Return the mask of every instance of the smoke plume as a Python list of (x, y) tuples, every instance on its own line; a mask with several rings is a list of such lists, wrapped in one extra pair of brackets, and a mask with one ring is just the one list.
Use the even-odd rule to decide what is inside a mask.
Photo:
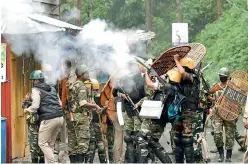
[[(131, 64), (134, 60), (132, 56), (135, 55), (142, 55), (146, 54), (145, 43), (136, 37), (136, 31), (132, 30), (121, 31), (107, 24), (105, 20), (96, 19), (83, 26), (83, 30), (75, 36), (71, 36), (66, 32), (51, 32), (31, 34), (25, 34), (25, 24), (20, 23), (19, 19), (18, 24), (12, 21), (16, 35), (9, 35), (5, 34), (4, 36), (11, 45), (13, 51), (16, 55), (33, 54), (36, 60), (43, 64), (50, 64), (53, 70), (51, 83), (54, 83), (62, 78), (61, 65), (67, 59), (75, 61), (75, 66), (81, 64), (85, 64), (89, 67), (94, 70), (92, 76), (95, 77), (101, 72), (111, 75), (115, 74), (115, 79), (124, 76), (128, 76), (130, 80), (127, 85), (131, 88), (135, 83), (131, 78), (133, 74), (140, 73), (136, 64)], [(35, 12), (30, 4), (22, 4), (18, 5), (17, 10), (13, 9), (13, 6), (10, 2), (14, 3), (13, 0), (4, 0), (7, 2), (0, 8), (3, 12), (2, 17), (21, 17), (20, 19), (25, 19), (27, 14)], [(77, 16), (75, 15), (67, 16), (70, 18)], [(42, 10), (38, 5), (37, 9)]]

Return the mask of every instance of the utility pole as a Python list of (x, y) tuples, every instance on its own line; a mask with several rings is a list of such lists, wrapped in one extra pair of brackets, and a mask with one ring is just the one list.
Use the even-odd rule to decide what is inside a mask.
[(82, 22), (82, 0), (77, 0), (77, 7), (79, 12), (77, 13), (79, 13), (78, 18), (78, 26), (81, 26)]
[(222, 15), (222, 0), (217, 0), (217, 4), (218, 14), (218, 18), (220, 21), (220, 19)]
[(182, 10), (181, 0), (177, 0), (177, 9), (178, 19), (178, 23), (183, 23), (183, 19)]
[(150, 0), (145, 0), (145, 5), (146, 19), (146, 31), (151, 31), (152, 29), (152, 1)]

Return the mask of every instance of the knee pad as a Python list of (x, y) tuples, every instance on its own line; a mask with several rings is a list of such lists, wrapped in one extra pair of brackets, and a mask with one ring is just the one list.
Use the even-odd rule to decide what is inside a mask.
[(131, 143), (132, 141), (132, 137), (130, 135), (126, 134), (124, 137), (124, 141), (127, 143)]
[(185, 147), (189, 147), (193, 146), (193, 137), (189, 136), (191, 137), (183, 136), (182, 139), (182, 143)]
[(181, 145), (181, 138), (177, 133), (173, 138), (174, 142), (177, 147), (180, 147)]

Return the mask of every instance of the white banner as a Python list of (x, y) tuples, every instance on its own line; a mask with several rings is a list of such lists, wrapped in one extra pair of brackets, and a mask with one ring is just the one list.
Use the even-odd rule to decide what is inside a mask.
[(6, 54), (6, 50), (7, 46), (5, 43), (1, 43), (1, 60), (0, 75), (0, 82), (5, 82), (6, 80), (6, 56), (7, 58)]
[(172, 45), (175, 46), (184, 45), (188, 43), (188, 23), (172, 23)]

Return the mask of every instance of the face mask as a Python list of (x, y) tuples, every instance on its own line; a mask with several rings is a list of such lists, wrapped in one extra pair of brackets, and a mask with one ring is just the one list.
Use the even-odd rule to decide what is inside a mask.
[(219, 76), (220, 81), (223, 83), (227, 82), (228, 78), (227, 76)]

